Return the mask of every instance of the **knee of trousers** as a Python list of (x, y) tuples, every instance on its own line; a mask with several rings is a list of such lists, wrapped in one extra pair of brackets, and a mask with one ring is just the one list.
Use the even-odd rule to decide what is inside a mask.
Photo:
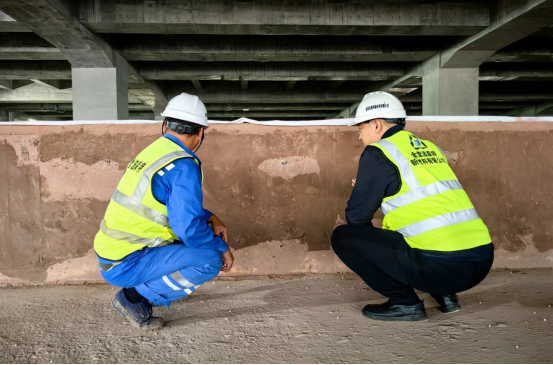
[(341, 225), (337, 227), (336, 227), (333, 232), (331, 236), (331, 245), (334, 250), (338, 248), (343, 248), (344, 246), (344, 239), (345, 233), (348, 227), (347, 225)]
[(222, 255), (219, 251), (211, 250), (209, 257), (205, 262), (202, 268), (203, 273), (207, 279), (206, 281), (213, 279), (217, 276), (221, 269), (223, 264)]

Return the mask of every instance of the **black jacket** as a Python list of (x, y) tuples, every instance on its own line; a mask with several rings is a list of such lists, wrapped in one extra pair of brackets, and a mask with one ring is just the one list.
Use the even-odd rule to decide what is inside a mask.
[[(363, 152), (360, 158), (356, 182), (346, 208), (345, 216), (348, 224), (355, 226), (372, 225), (371, 221), (375, 213), (379, 208), (384, 198), (396, 194), (399, 190), (401, 185), (401, 181), (397, 167), (388, 160), (379, 148), (372, 146), (367, 146)], [(387, 138), (404, 129), (401, 125), (397, 125), (386, 131), (382, 138)]]

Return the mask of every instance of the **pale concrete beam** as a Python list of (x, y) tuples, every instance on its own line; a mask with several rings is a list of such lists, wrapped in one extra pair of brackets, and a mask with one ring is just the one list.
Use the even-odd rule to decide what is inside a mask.
[(242, 117), (251, 118), (296, 118), (311, 118), (316, 117), (325, 118), (330, 117), (335, 113), (331, 111), (272, 111), (264, 112), (260, 111), (226, 112), (216, 111), (214, 112), (208, 112), (208, 118), (214, 119), (219, 118), (238, 118)]
[(15, 90), (0, 90), (0, 103), (34, 103), (38, 102), (53, 103), (72, 103), (72, 90), (56, 90), (51, 88), (47, 88), (37, 84), (30, 82), (30, 84), (19, 88)]
[(168, 103), (167, 99), (165, 97), (161, 98), (159, 96), (154, 98), (154, 106), (152, 109), (154, 116), (154, 120), (163, 120), (164, 118), (161, 114), (165, 109)]
[(78, 11), (76, 3), (68, 0), (56, 0), (55, 2), (47, 0), (2, 0), (0, 4), (0, 10), (24, 25), (58, 49), (71, 63), (73, 67), (84, 68), (103, 68), (115, 66), (115, 54), (109, 45), (80, 24), (76, 16)]
[(46, 87), (50, 87), (58, 90), (62, 88), (60, 80), (45, 80), (31, 79), (29, 80), (38, 84)]
[[(0, 103), (73, 103), (73, 90), (69, 89), (65, 90), (57, 90), (39, 85), (30, 81), (26, 81), (28, 84), (13, 90), (0, 90)], [(137, 98), (132, 95), (129, 90), (128, 99), (129, 103), (135, 104), (140, 102)], [(14, 80), (14, 89), (16, 83), (21, 83), (26, 82), (21, 80)]]
[(13, 90), (13, 81), (11, 80), (0, 80), (0, 89)]
[(247, 90), (248, 88), (248, 81), (243, 79), (242, 75), (241, 77), (240, 75), (239, 79), (241, 86), (242, 90)]
[(201, 82), (198, 80), (191, 80), (192, 83), (197, 91), (202, 91), (203, 89)]
[(81, 0), (80, 21), (95, 33), (145, 33), (168, 34), (223, 34), (296, 35), (300, 34), (315, 35), (473, 35), (489, 25), (490, 14), (488, 4), (477, 1), (471, 3), (425, 2), (407, 0), (390, 2), (376, 1), (345, 0), (337, 2), (331, 0), (271, 1), (248, 0), (174, 1), (115, 2), (111, 0)]
[(553, 68), (551, 63), (524, 63), (490, 62), (486, 62), (479, 67), (479, 81), (510, 81), (520, 77), (525, 78), (532, 78), (535, 80), (545, 79), (553, 77)]
[[(491, 87), (481, 84), (479, 88), (479, 101), (482, 102), (537, 102), (542, 101), (544, 102), (553, 100), (553, 90), (545, 86), (540, 88), (531, 86), (518, 85), (514, 86), (509, 86), (508, 84), (517, 82), (511, 82), (509, 83), (494, 83), (497, 87)], [(405, 95), (399, 99), (403, 102), (422, 102), (423, 98), (422, 90), (416, 90), (418, 91)]]
[(354, 88), (344, 87), (339, 90), (326, 90), (309, 82), (305, 82), (305, 85), (298, 85), (292, 90), (287, 90), (284, 83), (254, 83), (250, 84), (248, 90), (242, 90), (237, 82), (215, 82), (205, 85), (201, 91), (196, 90), (192, 84), (186, 83), (179, 84), (179, 83), (172, 84), (168, 91), (168, 97), (170, 98), (184, 92), (196, 95), (205, 103), (236, 103), (241, 104), (249, 102), (254, 103), (317, 103), (321, 102), (340, 103), (350, 102), (360, 99), (364, 91), (360, 88)]
[(553, 22), (553, 0), (498, 0), (495, 4), (495, 11), (489, 27), (478, 33), (460, 42), (456, 45), (442, 52), (440, 56), (440, 67), (449, 68), (462, 68), (477, 67), (492, 56), (495, 52), (543, 28), (550, 26)]
[(287, 91), (288, 90), (292, 90), (296, 84), (296, 81), (287, 81), (285, 85)]
[(139, 62), (137, 66), (138, 72), (144, 79), (155, 80), (220, 80), (222, 75), (227, 81), (238, 80), (241, 76), (244, 80), (253, 81), (305, 81), (310, 77), (316, 77), (320, 80), (330, 80), (334, 79), (380, 81), (398, 78), (405, 74), (405, 68), (412, 64), (391, 63), (343, 62)]
[(165, 90), (156, 81), (146, 80), (139, 75), (139, 73), (133, 65), (127, 62), (128, 76), (128, 83), (133, 84), (142, 84), (150, 91), (147, 93), (139, 93), (134, 95), (142, 102), (151, 107), (156, 120), (160, 120), (163, 118), (160, 114), (165, 108), (168, 102)]
[(113, 36), (113, 46), (129, 61), (226, 61), (308, 61), (343, 62), (347, 61), (380, 62), (413, 62), (426, 60), (434, 55), (445, 46), (452, 41), (443, 37), (393, 37), (393, 42), (387, 37), (362, 37), (354, 36), (344, 37), (334, 36), (320, 37), (298, 36), (208, 36), (159, 36), (146, 34), (139, 36)]
[(8, 32), (12, 33), (19, 32), (32, 32), (22, 24), (18, 22), (14, 19), (10, 17), (6, 14), (0, 11), (0, 33)]
[[(269, 104), (246, 103), (242, 104), (235, 104), (207, 103), (206, 106), (209, 112), (223, 111), (228, 112), (265, 112), (288, 111), (335, 111), (342, 110), (346, 105), (343, 103), (328, 103), (292, 104), (288, 103), (280, 104), (273, 103)], [(0, 106), (6, 110), (23, 111), (44, 112), (61, 110), (68, 111), (72, 111), (73, 107), (71, 103), (2, 103)], [(151, 108), (142, 104), (128, 104), (129, 113), (137, 111), (150, 111)]]
[(317, 110), (332, 111), (342, 110), (346, 105), (342, 103), (324, 103), (302, 104), (292, 104), (288, 103), (280, 104), (272, 103), (274, 104), (253, 104), (249, 103), (239, 104), (228, 104), (208, 103), (206, 105), (208, 112), (215, 111), (234, 111), (232, 112), (241, 111), (239, 112), (248, 111), (313, 111)]
[[(2, 103), (0, 106), (5, 109), (9, 110), (18, 111), (32, 111), (39, 112), (52, 111), (63, 110), (68, 111), (72, 111), (73, 107), (71, 103)], [(142, 104), (128, 104), (129, 111), (147, 111), (151, 109), (151, 108)]]
[[(0, 60), (64, 60), (68, 57), (58, 49), (34, 33), (0, 33)], [(0, 1), (0, 7), (4, 4)]]
[(2, 61), (0, 64), (0, 79), (23, 80), (35, 79), (44, 80), (71, 80), (71, 65), (66, 61)]
[(508, 46), (494, 53), (488, 60), (490, 62), (502, 63), (511, 62), (511, 63), (518, 62), (551, 62), (553, 59), (553, 38), (549, 37), (527, 37)]
[[(255, 40), (248, 36), (238, 36), (222, 40), (221, 37), (203, 36), (188, 37), (185, 41), (180, 36), (151, 39), (148, 34), (139, 38), (117, 37), (118, 49), (128, 61), (179, 61), (202, 62), (209, 61), (272, 62), (304, 62), (418, 62), (426, 60), (434, 56), (452, 41), (447, 37), (423, 39), (412, 37), (410, 43), (408, 37), (394, 37), (390, 39), (375, 37), (369, 42), (358, 37), (330, 37), (326, 40), (321, 39), (308, 41), (303, 37), (286, 37), (278, 36)], [(68, 58), (56, 48), (41, 41), (34, 44), (20, 42), (12, 38), (33, 35), (20, 33), (0, 36), (0, 60), (64, 60)], [(494, 54), (489, 61), (536, 62), (549, 62), (553, 54), (551, 47), (552, 37), (531, 37), (524, 40), (514, 48), (508, 47)], [(173, 79), (220, 79), (223, 75), (228, 80), (237, 80), (240, 75), (231, 69), (226, 77), (225, 72), (211, 73), (211, 65), (200, 66), (199, 71), (183, 70), (191, 76), (178, 75)], [(154, 71), (147, 79), (166, 79), (174, 72), (164, 71), (162, 66), (158, 77)], [(244, 71), (241, 75), (250, 81), (256, 80), (255, 72), (250, 78)], [(260, 65), (254, 69), (258, 75), (265, 66)], [(302, 79), (302, 75), (295, 74), (289, 77), (293, 79)], [(286, 75), (278, 76), (274, 80), (286, 80)], [(314, 75), (319, 76), (315, 68)], [(374, 79), (369, 73), (368, 79)], [(243, 38), (251, 38), (244, 42)], [(364, 79), (362, 76), (354, 79)]]
[(11, 89), (15, 90), (31, 84), (33, 83), (32, 81), (28, 80), (13, 80), (12, 82), (13, 88)]
[(338, 113), (339, 114), (334, 115), (332, 119), (336, 119), (349, 118), (354, 117), (357, 109), (360, 103), (361, 102), (356, 102), (348, 106)]
[[(405, 73), (406, 68), (412, 69), (411, 63), (377, 63), (355, 62), (334, 63), (328, 62), (228, 62), (140, 62), (137, 67), (141, 77), (150, 80), (220, 80), (220, 75), (224, 75), (225, 80), (239, 80), (239, 76), (248, 81), (304, 81), (311, 77), (315, 77), (319, 80), (330, 80), (338, 78), (345, 80), (387, 81), (391, 81), (393, 85), (419, 81), (422, 86), (422, 69), (417, 77), (411, 73), (404, 80), (399, 80)], [(502, 80), (515, 77), (553, 77), (553, 69), (550, 63), (513, 63), (485, 62), (480, 69), (480, 80)], [(548, 42), (545, 47), (550, 48), (549, 54), (553, 57), (553, 42)], [(527, 54), (534, 52), (528, 47), (523, 53)], [(0, 68), (0, 78), (2, 77)]]

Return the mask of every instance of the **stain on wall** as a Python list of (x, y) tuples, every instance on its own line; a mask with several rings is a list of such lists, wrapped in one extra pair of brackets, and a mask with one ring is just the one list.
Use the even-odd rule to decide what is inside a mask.
[[(18, 164), (19, 158), (17, 152), (22, 150), (21, 145), (11, 144), (0, 136), (0, 273), (6, 276), (31, 281), (41, 281), (45, 279), (46, 264), (44, 258), (42, 215), (42, 203), (40, 195), (40, 177), (38, 165), (29, 163)], [(28, 155), (22, 153), (25, 163)]]
[[(232, 274), (278, 274), (312, 272), (337, 272), (346, 270), (330, 249), (329, 238), (335, 225), (344, 222), (344, 211), (351, 189), (351, 179), (356, 176), (358, 159), (363, 149), (355, 129), (344, 127), (271, 127), (248, 125), (213, 125), (199, 153), (205, 175), (204, 206), (219, 215), (229, 228), (229, 243), (235, 251), (237, 262)], [(91, 126), (35, 127), (0, 126), (0, 283), (38, 281), (56, 282), (99, 279), (92, 244), (112, 192), (126, 165), (145, 147), (159, 136), (159, 125), (89, 125)], [(550, 187), (553, 180), (553, 123), (420, 123), (409, 124), (407, 128), (422, 138), (432, 140), (445, 151), (449, 162), (490, 230), (496, 249), (496, 267), (553, 267), (553, 191)], [(375, 215), (375, 225), (382, 216), (380, 212)]]

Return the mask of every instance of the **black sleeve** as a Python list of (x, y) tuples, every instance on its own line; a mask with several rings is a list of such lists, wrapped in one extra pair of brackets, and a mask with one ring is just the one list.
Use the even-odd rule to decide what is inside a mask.
[(378, 148), (371, 146), (367, 146), (360, 158), (356, 182), (346, 208), (345, 216), (348, 224), (354, 226), (372, 225), (371, 221), (375, 213), (379, 208), (385, 196), (389, 181), (390, 175), (397, 174), (396, 170), (386, 159)]

